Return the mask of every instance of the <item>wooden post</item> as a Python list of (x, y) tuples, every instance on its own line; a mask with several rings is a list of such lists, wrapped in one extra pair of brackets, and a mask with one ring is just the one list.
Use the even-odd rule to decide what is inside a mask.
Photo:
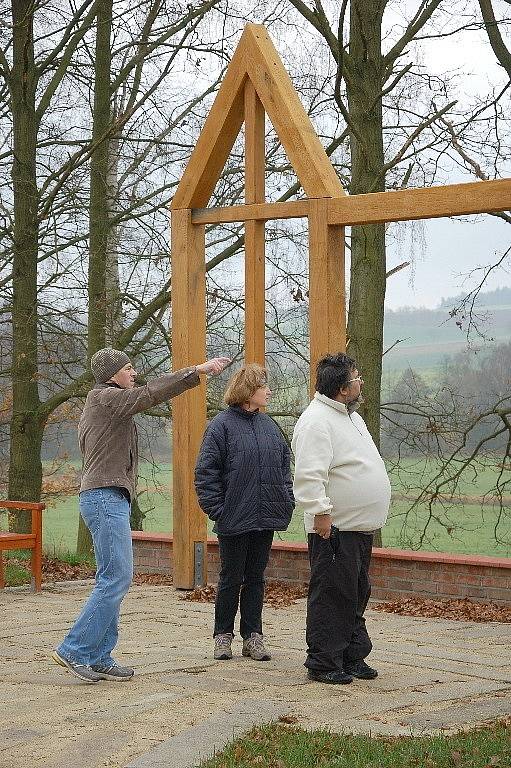
[(32, 585), (35, 592), (40, 592), (42, 587), (42, 508), (34, 508), (32, 511), (32, 533), (35, 537), (34, 546), (31, 553)]
[[(207, 577), (206, 553), (207, 531), (206, 517), (198, 505), (193, 483), (195, 463), (206, 423), (206, 407), (205, 384), (204, 380), (200, 385), (178, 396), (173, 402), (173, 579), (176, 588), (189, 589), (204, 585)], [(205, 226), (192, 224), (190, 209), (172, 210), (172, 354), (174, 371), (206, 360), (205, 243)]]
[(326, 354), (346, 350), (345, 272), (344, 257), (344, 228), (337, 225), (328, 225), (328, 200), (315, 199), (310, 201), (309, 224), (309, 317), (310, 339), (310, 391), (312, 396), (315, 390), (315, 371), (318, 360)]
[[(265, 221), (247, 221), (245, 225), (245, 362), (265, 363)], [(245, 88), (245, 203), (263, 203), (265, 199), (265, 115), (263, 107), (251, 81), (247, 79)]]

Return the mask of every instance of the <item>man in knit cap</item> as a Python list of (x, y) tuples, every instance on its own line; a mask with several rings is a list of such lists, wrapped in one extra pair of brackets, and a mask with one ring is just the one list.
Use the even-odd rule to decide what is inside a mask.
[(378, 672), (363, 661), (373, 648), (365, 625), (364, 613), (370, 594), (369, 569), (374, 531), (385, 525), (390, 503), (390, 484), (384, 463), (363, 419), (356, 411), (361, 399), (362, 378), (352, 358), (341, 353), (326, 356), (318, 362), (315, 397), (296, 422), (292, 442), (295, 459), (294, 493), (297, 505), (303, 509), (311, 572), (307, 603), (306, 636), (308, 652), (305, 664), (310, 679), (323, 683), (340, 684), (351, 683), (354, 677), (367, 680), (376, 678)]
[(78, 428), (79, 441), (83, 464), (80, 492), (80, 514), (92, 534), (97, 568), (95, 586), (76, 622), (53, 654), (53, 659), (82, 681), (93, 683), (103, 680), (126, 681), (133, 676), (134, 670), (117, 664), (111, 654), (117, 642), (120, 604), (131, 583), (133, 572), (133, 562), (130, 520), (130, 503), (135, 493), (138, 459), (137, 434), (133, 416), (165, 401), (199, 384), (199, 375), (220, 373), (229, 362), (228, 358), (221, 357), (153, 379), (144, 386), (135, 387), (136, 372), (129, 358), (124, 352), (109, 347), (98, 351), (91, 359), (91, 370), (96, 383), (88, 395)]

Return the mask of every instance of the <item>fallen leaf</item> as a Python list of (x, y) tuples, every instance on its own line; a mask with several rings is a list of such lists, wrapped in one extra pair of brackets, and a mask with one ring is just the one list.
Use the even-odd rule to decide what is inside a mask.
[(490, 622), (511, 623), (511, 607), (489, 603), (476, 603), (467, 598), (458, 599), (435, 600), (416, 597), (380, 603), (370, 606), (375, 610), (394, 613), (402, 615), (418, 616), (432, 618), (441, 618), (459, 621)]
[(279, 716), (278, 720), (283, 723), (290, 724), (294, 724), (298, 722), (298, 717), (294, 715), (290, 714), (285, 714), (287, 715), (283, 715)]
[[(289, 607), (294, 604), (297, 599), (301, 599), (307, 596), (307, 585), (300, 586), (277, 581), (270, 581), (265, 586), (264, 602), (277, 609)], [(196, 602), (215, 602), (216, 594), (216, 588), (212, 584), (204, 587), (199, 587), (180, 596), (180, 600)]]

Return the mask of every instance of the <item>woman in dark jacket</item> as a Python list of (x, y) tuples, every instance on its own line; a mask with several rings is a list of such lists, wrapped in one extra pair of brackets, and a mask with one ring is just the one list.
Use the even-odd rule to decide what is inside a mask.
[(221, 568), (215, 606), (214, 659), (232, 659), (231, 645), (234, 634), (234, 623), (239, 604), (240, 610), (240, 633), (243, 639), (243, 655), (262, 661), (272, 658), (262, 642), (262, 611), (264, 592), (264, 572), (268, 562), (274, 531), (287, 529), (294, 507), (289, 449), (274, 421), (259, 409), (266, 406), (271, 394), (263, 366), (253, 363), (245, 366), (230, 379), (224, 397), (228, 408), (212, 419), (205, 433), (195, 469), (195, 486), (201, 508), (215, 523), (213, 530), (218, 536)]

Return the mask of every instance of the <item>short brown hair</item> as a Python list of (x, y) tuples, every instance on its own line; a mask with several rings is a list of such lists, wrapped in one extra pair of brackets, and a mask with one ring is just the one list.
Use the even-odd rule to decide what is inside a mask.
[(258, 388), (266, 385), (267, 381), (267, 373), (264, 367), (256, 363), (249, 363), (236, 372), (229, 380), (224, 396), (224, 402), (228, 405), (240, 405), (249, 401)]

